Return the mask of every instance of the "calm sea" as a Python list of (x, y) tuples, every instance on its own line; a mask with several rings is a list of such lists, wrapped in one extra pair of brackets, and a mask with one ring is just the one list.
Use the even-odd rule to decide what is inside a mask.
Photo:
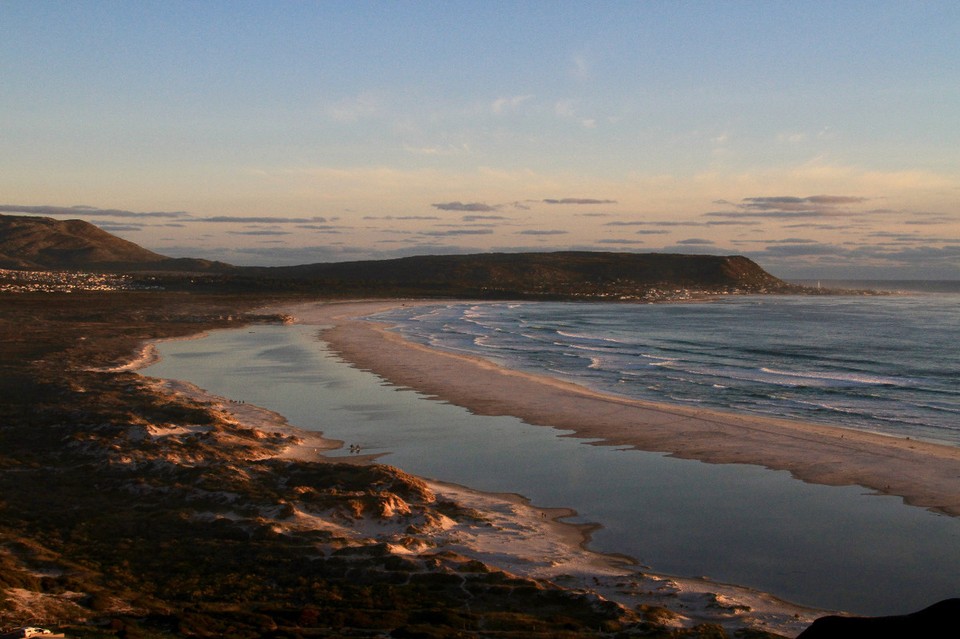
[[(349, 367), (330, 352), (311, 326), (264, 326), (213, 332), (205, 339), (160, 343), (161, 362), (143, 371), (146, 375), (188, 380), (216, 394), (260, 405), (285, 415), (295, 426), (321, 431), (329, 437), (354, 445), (408, 472), (488, 491), (520, 493), (542, 507), (571, 507), (580, 514), (572, 521), (600, 523), (590, 545), (600, 551), (626, 553), (658, 572), (710, 578), (757, 588), (801, 604), (876, 615), (907, 612), (960, 593), (960, 519), (904, 505), (899, 498), (874, 495), (857, 486), (833, 487), (808, 484), (757, 466), (705, 464), (654, 453), (597, 445), (550, 428), (532, 426), (510, 417), (484, 417), (390, 384), (369, 373)], [(674, 401), (696, 401), (698, 393), (716, 394), (718, 406), (730, 407), (728, 390), (740, 376), (760, 386), (755, 398), (772, 403), (780, 392), (820, 393), (834, 401), (839, 393), (934, 388), (939, 416), (956, 410), (956, 397), (935, 369), (956, 367), (956, 341), (940, 342), (921, 357), (904, 349), (899, 357), (920, 375), (866, 370), (869, 341), (855, 325), (882, 314), (904, 327), (924, 317), (956, 336), (957, 299), (917, 298), (739, 298), (714, 304), (634, 307), (550, 304), (494, 305), (442, 305), (395, 311), (389, 315), (418, 340), (486, 355), (514, 365), (571, 377), (586, 384), (611, 383), (618, 393), (631, 384), (664, 400), (663, 383), (689, 389), (689, 400), (679, 391)], [(778, 364), (773, 360), (808, 343), (819, 353), (858, 352), (842, 346), (837, 330), (861, 340), (860, 364), (830, 363), (795, 355)], [(788, 326), (821, 333), (818, 339), (790, 334)], [(638, 342), (657, 333), (670, 337), (673, 343)], [(729, 346), (734, 339), (756, 353), (747, 357)], [(632, 366), (608, 364), (622, 357), (632, 351)], [(941, 440), (949, 427), (924, 425)], [(736, 403), (738, 409), (777, 412), (771, 403), (755, 409)], [(690, 352), (710, 364), (686, 365)], [(886, 332), (903, 345), (903, 329)], [(663, 377), (638, 383), (640, 373)], [(849, 414), (831, 409), (820, 417)], [(605, 360), (617, 380), (602, 371)], [(512, 346), (496, 348), (501, 337)]]
[(639, 305), (550, 303), (460, 304), (401, 308), (374, 317), (394, 324), (406, 338), (438, 348), (485, 357), (508, 367), (559, 377), (597, 390), (633, 398), (792, 418), (960, 445), (960, 292), (866, 297), (801, 296), (735, 297), (704, 303)]

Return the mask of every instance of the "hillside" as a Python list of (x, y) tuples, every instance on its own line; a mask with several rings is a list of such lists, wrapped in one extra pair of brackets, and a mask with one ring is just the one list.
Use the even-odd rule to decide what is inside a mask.
[(203, 260), (177, 259), (166, 257), (104, 231), (94, 225), (82, 220), (56, 220), (51, 218), (31, 216), (0, 215), (0, 268), (28, 270), (50, 270), (123, 271), (148, 269), (195, 271), (227, 266)]
[(2, 215), (0, 219), (0, 266), (10, 268), (61, 269), (84, 269), (97, 264), (124, 263), (152, 263), (163, 261), (165, 257), (110, 234), (89, 223), (79, 220), (58, 221), (51, 218)]
[(775, 292), (793, 290), (791, 286), (766, 272), (754, 262), (742, 256), (725, 256), (588, 252), (553, 252), (549, 253), (502, 253), (411, 257), (391, 260), (333, 263), (263, 269), (249, 269), (262, 277), (279, 281), (300, 281), (335, 293), (359, 289), (388, 294), (465, 295), (484, 297), (653, 299), (672, 295), (677, 288), (705, 292)]

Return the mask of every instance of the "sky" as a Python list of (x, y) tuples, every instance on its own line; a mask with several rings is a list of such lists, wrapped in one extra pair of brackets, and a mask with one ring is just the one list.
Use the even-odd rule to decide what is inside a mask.
[(0, 0), (0, 213), (79, 218), (164, 255), (216, 259), (239, 265), (284, 265), (446, 253), (588, 250), (748, 255), (773, 274), (788, 278), (960, 279), (960, 3), (911, 1), (693, 2), (390, 1), (90, 1)]

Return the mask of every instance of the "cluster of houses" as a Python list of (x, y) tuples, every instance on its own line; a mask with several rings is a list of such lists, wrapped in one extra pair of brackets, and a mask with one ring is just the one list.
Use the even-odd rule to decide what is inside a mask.
[(54, 293), (89, 291), (112, 291), (127, 290), (143, 287), (134, 283), (129, 276), (109, 274), (57, 271), (29, 271), (0, 269), (0, 292), (17, 293), (39, 292)]

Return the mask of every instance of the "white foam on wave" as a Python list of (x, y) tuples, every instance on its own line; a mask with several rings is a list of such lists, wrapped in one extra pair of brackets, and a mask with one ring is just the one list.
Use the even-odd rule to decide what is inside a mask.
[(938, 411), (956, 414), (960, 414), (960, 407), (955, 407), (947, 405), (945, 402), (932, 402), (910, 401), (905, 401), (908, 405), (933, 411)]
[(672, 357), (660, 356), (642, 352), (638, 354), (643, 358), (655, 360), (670, 361), (674, 361), (677, 359)]
[(573, 349), (578, 350), (590, 351), (594, 352), (598, 352), (607, 350), (608, 349), (600, 348), (595, 346), (591, 346), (575, 344), (567, 344), (558, 342), (554, 342), (555, 345)]
[(762, 367), (760, 371), (773, 375), (817, 381), (836, 382), (844, 382), (869, 385), (904, 385), (905, 380), (900, 378), (854, 373), (812, 371), (804, 372), (779, 370)]
[(922, 354), (911, 350), (908, 361), (897, 356), (881, 357), (885, 351), (856, 350), (840, 343), (835, 351), (800, 339), (801, 347), (761, 333), (756, 343), (745, 341), (736, 331), (702, 334), (693, 325), (684, 330), (669, 317), (654, 317), (647, 331), (612, 307), (609, 313), (595, 316), (596, 306), (584, 312), (533, 304), (431, 306), (410, 318), (396, 316), (413, 338), (450, 350), (488, 357), (512, 367), (538, 369), (546, 373), (600, 386), (602, 390), (658, 399), (672, 398), (686, 403), (695, 398), (712, 405), (851, 424), (864, 429), (893, 420), (908, 431), (913, 423), (927, 427), (953, 426), (960, 411), (956, 399), (960, 391), (944, 371), (953, 365), (940, 357), (930, 366)]
[[(608, 343), (620, 345), (632, 345), (629, 341), (601, 335), (583, 334), (559, 329), (555, 331), (560, 336), (569, 338), (588, 341)], [(569, 346), (577, 346), (572, 344), (563, 344)]]
[(672, 359), (663, 358), (658, 361), (650, 362), (648, 366), (654, 366), (672, 368), (678, 366), (678, 360)]

